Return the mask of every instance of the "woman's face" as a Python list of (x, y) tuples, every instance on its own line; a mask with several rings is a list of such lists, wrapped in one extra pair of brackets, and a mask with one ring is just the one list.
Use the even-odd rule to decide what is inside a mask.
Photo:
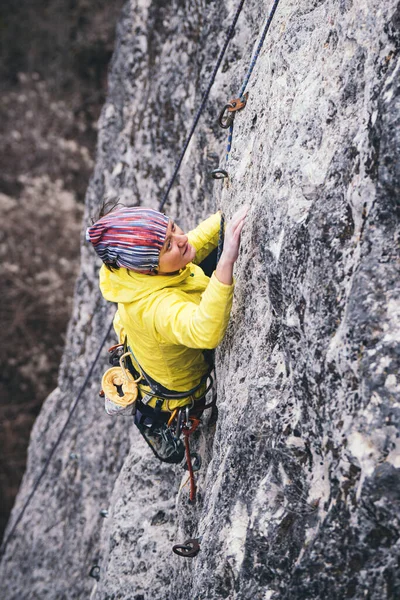
[(158, 273), (163, 274), (172, 273), (178, 271), (184, 267), (195, 258), (196, 251), (188, 242), (188, 238), (174, 221), (170, 218), (168, 225), (166, 237), (163, 247), (160, 253)]

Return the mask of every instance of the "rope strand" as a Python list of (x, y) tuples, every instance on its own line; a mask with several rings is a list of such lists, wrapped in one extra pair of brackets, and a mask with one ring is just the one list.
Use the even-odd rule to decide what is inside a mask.
[[(69, 424), (84, 390), (93, 372), (95, 366), (112, 328), (112, 321), (99, 347), (94, 360), (86, 375), (85, 379), (73, 404), (66, 421), (51, 451), (40, 474), (35, 483), (32, 490), (14, 523), (7, 537), (0, 548), (0, 558), (4, 555), (9, 544), (30, 503), (46, 472), (53, 456)], [(203, 95), (201, 104), (198, 110), (193, 122), (182, 151), (175, 166), (174, 172), (169, 183), (163, 198), (159, 205), (159, 211), (162, 210), (168, 198), (169, 193), (176, 178), (183, 159), (206, 103), (212, 86), (230, 41), (233, 36), (236, 24), (243, 7), (245, 0), (241, 0), (235, 13), (234, 18), (228, 30), (224, 45), (220, 53), (209, 82), (207, 89)], [(224, 243), (220, 239), (220, 246)]]
[[(274, 16), (280, 0), (274, 0), (274, 2), (266, 22), (263, 29), (260, 39), (242, 84), (238, 97), (242, 99), (260, 53)], [(233, 121), (229, 129), (227, 146), (225, 160), (226, 165), (228, 164), (229, 158), (230, 153), (232, 145), (233, 129)]]
[(42, 479), (46, 472), (52, 458), (71, 420), (73, 414), (76, 408), (84, 390), (91, 376), (98, 359), (110, 333), (113, 322), (112, 320), (99, 347), (92, 364), (87, 373), (84, 381), (73, 404), (66, 421), (51, 451), (39, 476), (34, 485), (32, 490), (27, 499), (21, 511), (13, 525), (10, 532), (0, 548), (0, 557), (4, 555), (8, 545), (25, 513), (26, 510), (39, 486)]
[(259, 43), (253, 57), (239, 93), (239, 97), (241, 98), (245, 92), (246, 88), (251, 76), (260, 53), (267, 34), (279, 3), (279, 0), (274, 0), (274, 3), (272, 7), (263, 30)]
[(230, 40), (233, 36), (234, 30), (243, 6), (245, 0), (241, 0), (231, 25), (228, 30), (226, 39), (223, 47), (220, 53), (209, 82), (207, 89), (203, 95), (201, 104), (194, 119), (189, 133), (186, 140), (182, 151), (175, 166), (174, 171), (161, 202), (160, 202), (158, 210), (162, 211), (176, 178), (185, 154), (195, 130), (206, 103), (217, 73), (221, 64)]

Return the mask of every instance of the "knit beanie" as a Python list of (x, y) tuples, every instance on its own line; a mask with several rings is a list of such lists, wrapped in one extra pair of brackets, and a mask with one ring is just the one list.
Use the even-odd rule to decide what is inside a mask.
[(91, 242), (95, 250), (104, 263), (126, 268), (130, 270), (147, 274), (153, 272), (158, 266), (160, 252), (165, 241), (169, 219), (163, 214), (153, 209), (137, 207), (124, 207), (113, 211), (103, 217), (86, 230), (86, 239)]

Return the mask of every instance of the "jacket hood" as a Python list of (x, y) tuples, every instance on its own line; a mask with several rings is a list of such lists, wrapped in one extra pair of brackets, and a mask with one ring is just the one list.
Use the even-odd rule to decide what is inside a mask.
[(99, 277), (99, 283), (102, 294), (106, 300), (117, 303), (130, 303), (145, 298), (153, 293), (165, 288), (181, 287), (183, 282), (190, 276), (191, 270), (191, 263), (176, 274), (166, 275), (147, 275), (121, 268), (117, 270), (111, 271), (103, 265), (100, 270)]

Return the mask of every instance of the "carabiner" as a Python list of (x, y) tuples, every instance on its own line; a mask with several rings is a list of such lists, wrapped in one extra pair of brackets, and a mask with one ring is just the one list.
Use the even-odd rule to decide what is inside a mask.
[[(232, 125), (235, 116), (235, 112), (243, 109), (246, 105), (248, 98), (248, 91), (243, 96), (238, 98), (234, 98), (228, 103), (224, 106), (220, 114), (218, 119), (218, 123), (222, 129), (227, 129)], [(224, 120), (226, 110), (229, 113)]]
[(89, 576), (93, 578), (97, 581), (101, 580), (100, 579), (100, 566), (98, 565), (93, 565), (89, 573)]
[(212, 178), (218, 180), (218, 179), (222, 179), (229, 178), (228, 172), (227, 171), (223, 169), (218, 168), (211, 171), (210, 174)]
[[(224, 129), (228, 129), (231, 125), (233, 122), (235, 115), (236, 114), (228, 109), (234, 109), (234, 105), (231, 103), (227, 103), (223, 108), (218, 118), (218, 123), (220, 127)], [(227, 116), (225, 120), (224, 121), (225, 113), (227, 110), (229, 111)]]
[(174, 545), (172, 549), (174, 553), (178, 555), (178, 556), (191, 558), (195, 557), (199, 553), (200, 549), (199, 539), (189, 539), (184, 542), (184, 544), (178, 544)]
[(177, 408), (175, 409), (174, 409), (168, 421), (167, 426), (170, 428), (173, 422), (177, 416), (178, 410), (178, 408)]
[(179, 409), (177, 416), (177, 421), (175, 433), (175, 437), (178, 438), (180, 437), (182, 427), (183, 409)]
[(119, 364), (119, 360), (121, 356), (123, 353), (124, 348), (123, 344), (118, 344), (113, 346), (108, 349), (108, 356), (109, 354), (108, 360), (109, 364), (113, 366), (118, 366)]
[(185, 407), (185, 420), (184, 427), (188, 429), (190, 429), (191, 425), (190, 416), (190, 409), (187, 405), (187, 407)]

